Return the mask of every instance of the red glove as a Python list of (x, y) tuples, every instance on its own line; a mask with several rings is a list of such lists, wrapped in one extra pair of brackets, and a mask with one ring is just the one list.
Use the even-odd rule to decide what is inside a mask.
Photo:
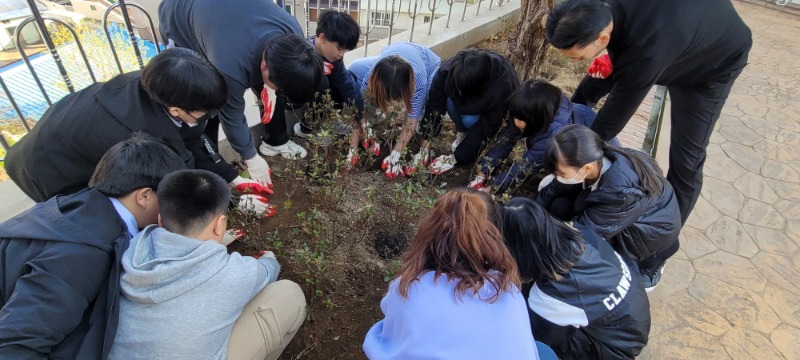
[(330, 75), (334, 66), (334, 65), (326, 61), (324, 61), (323, 72), (324, 75)]
[(271, 118), (273, 110), (273, 104), (269, 97), (268, 89), (265, 84), (261, 93), (260, 98), (264, 108), (264, 111), (261, 118), (261, 122), (264, 124), (267, 124), (271, 122)]
[(234, 189), (236, 191), (243, 194), (264, 193), (264, 194), (273, 195), (274, 191), (270, 187), (264, 186), (256, 182), (245, 182), (247, 183), (242, 183), (235, 186)]
[(613, 70), (613, 66), (611, 62), (610, 58), (608, 54), (604, 54), (595, 58), (592, 63), (589, 67), (587, 71), (591, 75), (595, 75), (593, 74), (599, 73), (600, 77), (604, 79), (610, 76)]

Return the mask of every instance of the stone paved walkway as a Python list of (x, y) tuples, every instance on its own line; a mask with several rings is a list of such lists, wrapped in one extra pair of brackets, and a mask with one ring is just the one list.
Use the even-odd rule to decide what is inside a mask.
[(754, 45), (750, 55), (750, 64), (737, 81), (711, 139), (705, 170), (705, 181), (702, 195), (682, 234), (682, 250), (668, 262), (662, 283), (651, 295), (652, 327), (649, 344), (640, 359), (800, 359), (800, 17), (781, 13), (755, 5), (734, 1), (738, 11), (753, 31)]

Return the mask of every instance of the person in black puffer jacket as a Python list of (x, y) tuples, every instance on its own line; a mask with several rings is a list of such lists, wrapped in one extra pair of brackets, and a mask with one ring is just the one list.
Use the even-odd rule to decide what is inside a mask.
[(605, 143), (590, 129), (581, 125), (571, 125), (564, 128), (555, 135), (545, 152), (544, 161), (545, 170), (551, 174), (542, 181), (536, 201), (561, 220), (570, 220), (584, 225), (604, 238), (619, 252), (637, 261), (642, 274), (642, 279), (648, 292), (654, 289), (661, 277), (664, 264), (669, 257), (676, 253), (679, 247), (678, 237), (681, 226), (679, 207), (672, 187), (651, 157), (640, 152), (615, 147)]
[(506, 243), (517, 262), (522, 280), (530, 282), (522, 288), (528, 304), (532, 330), (534, 337), (550, 346), (562, 360), (577, 359), (634, 359), (647, 343), (651, 324), (649, 301), (643, 288), (635, 262), (618, 254), (595, 231), (576, 223), (578, 231), (555, 219), (531, 199), (516, 197), (501, 208), (500, 226)]
[(480, 49), (466, 49), (461, 51), (452, 58), (443, 62), (436, 73), (431, 84), (425, 109), (425, 116), (420, 128), (428, 139), (439, 135), (441, 128), (441, 118), (446, 112), (454, 122), (456, 129), (456, 139), (452, 145), (453, 154), (440, 156), (431, 163), (431, 172), (438, 174), (451, 170), (456, 164), (463, 165), (475, 162), (481, 151), (501, 127), (508, 111), (507, 100), (520, 84), (519, 78), (513, 66), (504, 56), (491, 51)]

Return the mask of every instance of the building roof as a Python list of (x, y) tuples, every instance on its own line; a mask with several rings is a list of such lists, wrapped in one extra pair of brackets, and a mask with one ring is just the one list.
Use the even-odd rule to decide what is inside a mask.
[[(8, 20), (27, 17), (31, 15), (31, 12), (29, 8), (26, 0), (2, 0), (0, 3), (0, 21), (4, 20)], [(47, 10), (44, 6), (37, 1), (36, 0), (37, 7), (41, 11)]]

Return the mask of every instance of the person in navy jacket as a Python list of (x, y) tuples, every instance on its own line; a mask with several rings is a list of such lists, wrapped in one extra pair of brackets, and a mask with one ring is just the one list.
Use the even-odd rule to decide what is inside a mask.
[(577, 230), (555, 219), (531, 199), (518, 197), (512, 199), (501, 208), (500, 226), (506, 243), (517, 262), (522, 280), (529, 282), (524, 291), (528, 304), (532, 330), (535, 338), (550, 346), (562, 360), (615, 359), (634, 359), (647, 343), (651, 324), (649, 302), (641, 282), (635, 262), (616, 253), (608, 243), (593, 231), (579, 224)]

